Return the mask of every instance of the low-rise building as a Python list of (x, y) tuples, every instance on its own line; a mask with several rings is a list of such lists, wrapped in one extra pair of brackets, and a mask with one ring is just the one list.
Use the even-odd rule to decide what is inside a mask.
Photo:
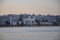
[(8, 19), (10, 23), (10, 25), (14, 25), (13, 26), (17, 25), (17, 23), (19, 20), (19, 16), (17, 15), (8, 15)]
[(23, 21), (24, 25), (34, 25), (35, 23), (35, 17), (31, 15), (30, 15), (25, 18), (23, 18)]

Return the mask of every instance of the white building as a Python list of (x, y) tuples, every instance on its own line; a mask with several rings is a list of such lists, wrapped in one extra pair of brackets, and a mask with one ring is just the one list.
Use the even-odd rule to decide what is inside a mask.
[(14, 25), (13, 26), (17, 25), (18, 19), (19, 21), (19, 16), (17, 15), (8, 15), (8, 19), (10, 23), (10, 25)]
[(29, 15), (27, 16), (29, 17), (23, 18), (23, 21), (24, 25), (34, 25), (36, 23), (35, 20), (35, 16)]

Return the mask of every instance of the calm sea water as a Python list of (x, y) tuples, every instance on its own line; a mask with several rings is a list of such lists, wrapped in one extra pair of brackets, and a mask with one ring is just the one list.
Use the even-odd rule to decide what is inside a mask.
[(6, 27), (0, 28), (0, 40), (60, 40), (60, 27), (56, 27), (58, 26), (54, 27)]

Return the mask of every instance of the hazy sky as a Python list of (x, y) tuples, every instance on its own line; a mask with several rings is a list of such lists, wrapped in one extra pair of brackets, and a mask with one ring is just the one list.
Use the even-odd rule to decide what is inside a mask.
[(2, 3), (0, 0), (0, 15), (1, 15), (5, 14), (3, 15), (8, 14), (15, 14), (26, 13), (30, 13), (33, 14), (31, 13), (40, 14), (49, 14), (60, 15), (60, 8), (59, 10), (60, 6), (59, 4), (60, 0), (2, 0)]

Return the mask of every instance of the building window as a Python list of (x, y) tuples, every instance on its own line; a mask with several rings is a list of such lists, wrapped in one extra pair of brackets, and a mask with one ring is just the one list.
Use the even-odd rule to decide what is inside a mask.
[(48, 22), (48, 20), (45, 20), (45, 22)]
[(34, 21), (31, 22), (34, 23)]

